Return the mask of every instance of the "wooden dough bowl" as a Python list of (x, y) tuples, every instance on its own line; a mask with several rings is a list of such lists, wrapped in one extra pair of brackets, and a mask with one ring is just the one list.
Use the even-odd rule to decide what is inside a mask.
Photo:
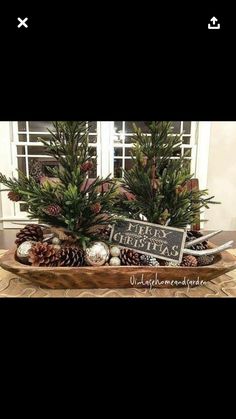
[(0, 260), (0, 266), (4, 269), (13, 273), (45, 288), (58, 289), (80, 289), (107, 288), (111, 289), (120, 288), (141, 288), (145, 287), (160, 288), (169, 288), (185, 286), (196, 286), (201, 285), (236, 268), (236, 257), (225, 251), (219, 254), (215, 258), (215, 263), (209, 266), (193, 267), (178, 267), (160, 266), (156, 267), (150, 266), (121, 266), (115, 267), (111, 266), (93, 267), (57, 267), (53, 268), (37, 267), (22, 264), (16, 260), (15, 254), (16, 250), (15, 248), (6, 252)]

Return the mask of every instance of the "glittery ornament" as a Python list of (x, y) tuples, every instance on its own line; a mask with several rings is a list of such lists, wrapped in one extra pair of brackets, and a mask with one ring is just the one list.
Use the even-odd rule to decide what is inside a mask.
[(165, 266), (174, 267), (181, 265), (177, 262), (167, 261), (165, 262)]
[(101, 266), (105, 264), (108, 260), (110, 254), (108, 246), (105, 243), (96, 241), (98, 242), (96, 242), (92, 243), (85, 251), (85, 260), (88, 265), (95, 266)]
[(121, 265), (121, 261), (119, 257), (114, 257), (116, 256), (112, 257), (111, 258), (109, 262), (109, 265), (112, 266), (117, 266)]
[(120, 255), (120, 248), (117, 246), (112, 246), (110, 249), (110, 253), (112, 257), (119, 257)]
[(155, 257), (151, 257), (150, 256), (148, 265), (151, 266), (159, 266), (160, 265), (158, 261)]
[(29, 264), (29, 252), (34, 244), (37, 243), (34, 241), (24, 241), (22, 244), (21, 243), (17, 249), (16, 254), (18, 261), (25, 264)]

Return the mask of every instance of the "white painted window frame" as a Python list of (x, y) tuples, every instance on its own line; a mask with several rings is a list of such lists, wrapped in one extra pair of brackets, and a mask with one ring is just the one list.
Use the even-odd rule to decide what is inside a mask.
[[(207, 189), (208, 168), (209, 158), (209, 150), (211, 134), (211, 127), (212, 123), (209, 121), (199, 121), (196, 126), (197, 130), (195, 137), (197, 141), (196, 154), (196, 160), (195, 175), (199, 182), (199, 189)], [(204, 222), (200, 222), (200, 228), (204, 230)], [(203, 220), (205, 217), (205, 212), (203, 209), (201, 216)]]

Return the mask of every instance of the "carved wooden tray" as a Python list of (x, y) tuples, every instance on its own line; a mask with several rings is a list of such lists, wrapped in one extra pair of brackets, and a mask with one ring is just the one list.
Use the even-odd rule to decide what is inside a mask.
[[(48, 268), (40, 267), (37, 268), (22, 264), (17, 261), (15, 257), (15, 248), (6, 253), (0, 260), (0, 265), (2, 268), (41, 286), (45, 288), (58, 289), (76, 289), (108, 288), (112, 289), (119, 288), (141, 288), (145, 287), (152, 288), (169, 288), (185, 286), (197, 286), (226, 273), (236, 268), (236, 257), (225, 251), (215, 257), (215, 263), (209, 266), (193, 267), (178, 267), (160, 266), (156, 267), (150, 266), (121, 266), (115, 267), (111, 266), (93, 267), (88, 266), (75, 268), (71, 267), (66, 268), (64, 267)], [(212, 243), (210, 247), (215, 247)]]

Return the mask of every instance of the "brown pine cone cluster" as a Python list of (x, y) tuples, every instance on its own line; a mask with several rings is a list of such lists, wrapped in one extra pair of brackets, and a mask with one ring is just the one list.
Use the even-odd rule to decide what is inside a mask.
[(81, 164), (81, 170), (82, 172), (86, 172), (92, 169), (93, 167), (93, 162), (90, 160)]
[(100, 228), (98, 229), (98, 233), (100, 238), (102, 239), (100, 240), (109, 240), (111, 232), (111, 228), (110, 226), (106, 226), (102, 228)]
[(137, 266), (156, 266), (160, 265), (160, 261), (159, 261), (155, 258), (148, 255), (143, 254), (139, 253), (134, 250), (126, 248), (120, 250), (120, 253), (121, 265), (132, 266), (132, 265)]
[(78, 267), (83, 265), (84, 263), (84, 254), (83, 250), (75, 246), (76, 247), (71, 246), (73, 247), (62, 247), (60, 251), (59, 266), (70, 267)]
[(8, 194), (8, 199), (12, 201), (13, 202), (17, 202), (21, 201), (22, 198), (20, 194), (16, 192), (12, 191), (11, 190)]
[(214, 255), (204, 255), (197, 257), (197, 262), (198, 266), (206, 266), (212, 264), (214, 261)]
[[(189, 230), (188, 232), (187, 230), (186, 242), (192, 241), (203, 236), (203, 234), (196, 230)], [(198, 243), (190, 247), (193, 250), (204, 250), (208, 248), (208, 241), (205, 240), (205, 241)]]
[(39, 242), (33, 245), (29, 253), (29, 262), (35, 267), (78, 267), (84, 265), (84, 254), (83, 250), (75, 246), (61, 247), (57, 246), (44, 242), (45, 243)]
[(51, 204), (49, 205), (45, 208), (42, 210), (48, 215), (53, 216), (57, 217), (56, 216), (60, 215), (61, 211), (61, 207), (59, 205), (55, 204)]
[(140, 265), (140, 254), (132, 250), (127, 248), (123, 248), (120, 253), (121, 265), (130, 265), (128, 266), (135, 265)]
[(22, 229), (20, 231), (16, 236), (17, 238), (15, 242), (16, 245), (18, 246), (24, 242), (27, 241), (33, 241), (37, 242), (42, 240), (43, 238), (43, 231), (41, 227), (39, 225), (35, 224), (28, 224)]
[(192, 267), (196, 267), (197, 265), (197, 261), (196, 257), (195, 257), (191, 255), (184, 255), (181, 262), (180, 266)]
[(100, 203), (98, 202), (95, 203), (90, 206), (90, 210), (95, 214), (97, 214), (101, 211), (101, 207), (102, 208)]
[(48, 267), (53, 267), (58, 266), (59, 257), (60, 255), (59, 250), (52, 245), (47, 243), (45, 243), (39, 242), (32, 246), (32, 247), (30, 251), (29, 252), (29, 262), (35, 267), (45, 266)]

